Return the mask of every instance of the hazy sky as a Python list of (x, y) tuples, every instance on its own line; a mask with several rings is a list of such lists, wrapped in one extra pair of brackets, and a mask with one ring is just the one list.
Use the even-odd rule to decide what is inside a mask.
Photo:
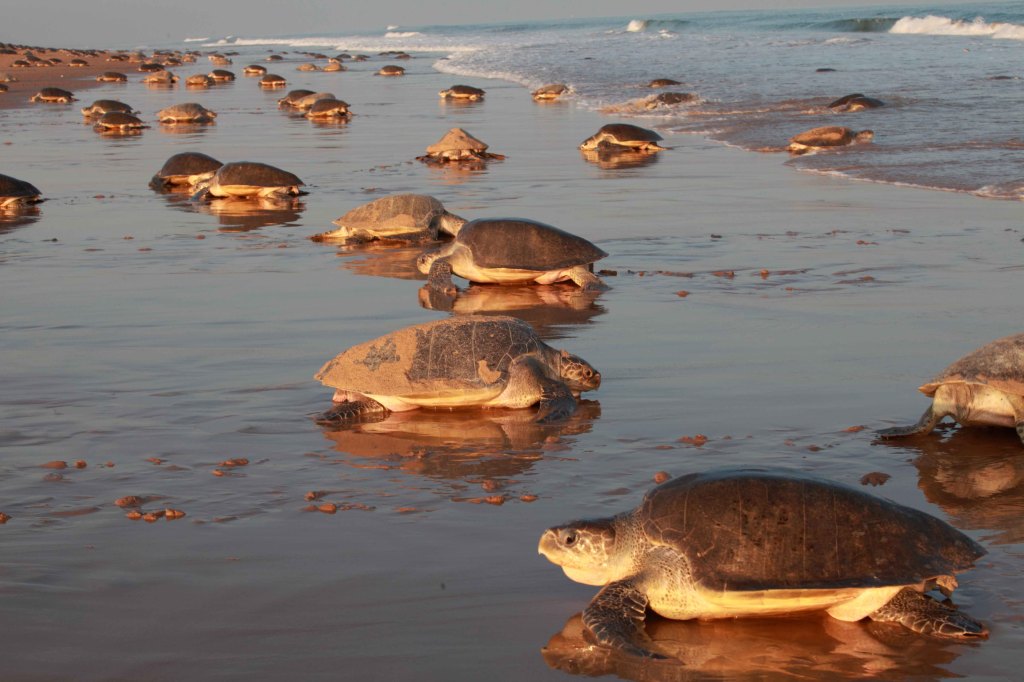
[(133, 47), (141, 44), (176, 42), (188, 37), (236, 35), (245, 36), (347, 32), (352, 30), (381, 28), (389, 24), (405, 25), (483, 23), (557, 18), (619, 16), (639, 17), (649, 14), (713, 10), (812, 7), (843, 7), (894, 3), (869, 0), (741, 0), (483, 0), (73, 0), (0, 0), (0, 6), (5, 8), (0, 29), (0, 41), (48, 47)]

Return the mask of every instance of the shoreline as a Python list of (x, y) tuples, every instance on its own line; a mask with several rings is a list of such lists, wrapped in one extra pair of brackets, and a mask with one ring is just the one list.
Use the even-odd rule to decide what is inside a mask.
[[(12, 82), (3, 83), (8, 86), (8, 92), (0, 92), (0, 110), (26, 107), (32, 105), (29, 98), (44, 87), (60, 87), (76, 94), (76, 99), (83, 100), (77, 93), (105, 85), (96, 80), (96, 76), (107, 71), (121, 71), (130, 77), (139, 62), (122, 62), (110, 61), (111, 55), (128, 53), (124, 51), (107, 49), (99, 50), (90, 49), (17, 47), (8, 44), (7, 48), (17, 50), (17, 54), (0, 54), (0, 72), (16, 79)], [(46, 66), (14, 67), (13, 62), (23, 58), (27, 52), (45, 60), (55, 57), (61, 59), (62, 63)], [(89, 63), (84, 66), (71, 66), (67, 63), (78, 56)]]

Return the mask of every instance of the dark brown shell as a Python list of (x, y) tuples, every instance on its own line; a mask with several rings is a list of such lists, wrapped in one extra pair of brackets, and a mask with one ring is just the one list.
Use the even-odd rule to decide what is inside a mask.
[(934, 379), (919, 389), (928, 396), (932, 396), (941, 384), (963, 382), (985, 384), (1006, 392), (1016, 395), (1024, 396), (1024, 332), (998, 339), (964, 356), (949, 366)]
[(245, 185), (268, 187), (300, 186), (304, 184), (298, 177), (291, 173), (265, 163), (241, 161), (243, 162), (233, 162), (222, 165), (217, 172), (216, 181), (222, 186)]
[(157, 173), (153, 179), (184, 175), (195, 175), (219, 169), (223, 164), (212, 157), (202, 153), (194, 152), (183, 152), (171, 156)]
[(308, 115), (315, 116), (329, 114), (333, 113), (337, 115), (344, 116), (348, 116), (348, 105), (346, 102), (332, 98), (326, 98), (315, 101), (309, 108)]
[(587, 240), (554, 227), (537, 221), (522, 219), (487, 218), (474, 220), (464, 225), (459, 231), (456, 240), (470, 249), (476, 266), (491, 268), (509, 268), (540, 271), (554, 270), (592, 263), (609, 255)]
[(856, 133), (851, 129), (840, 126), (824, 126), (807, 130), (792, 137), (791, 142), (804, 145), (818, 147), (841, 146), (849, 144), (855, 139)]
[(30, 197), (39, 196), (40, 192), (35, 186), (28, 182), (11, 177), (6, 175), (0, 174), (0, 197), (6, 198), (21, 197)]
[(134, 110), (128, 104), (115, 100), (103, 99), (94, 101), (90, 106), (82, 109), (83, 115), (90, 115), (89, 112), (93, 115), (101, 115), (105, 113), (118, 112), (129, 114), (133, 114)]
[(135, 127), (144, 127), (143, 122), (137, 117), (129, 113), (118, 111), (104, 113), (97, 121), (97, 125), (101, 127), (120, 127), (124, 126)]
[(969, 569), (986, 550), (965, 535), (934, 516), (840, 484), (790, 472), (748, 469), (713, 471), (676, 478), (650, 491), (640, 506), (637, 519), (650, 541), (670, 545), (688, 557), (695, 581), (706, 589), (719, 591), (864, 587), (911, 584)]
[(662, 136), (654, 131), (630, 124), (620, 123), (613, 123), (602, 126), (598, 131), (597, 135), (605, 134), (620, 142), (635, 141), (656, 142), (662, 140)]

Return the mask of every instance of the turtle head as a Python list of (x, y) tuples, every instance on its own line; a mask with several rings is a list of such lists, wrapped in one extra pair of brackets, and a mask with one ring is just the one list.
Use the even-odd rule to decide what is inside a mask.
[(616, 518), (576, 521), (551, 528), (543, 532), (537, 551), (553, 563), (562, 567), (567, 577), (577, 582), (592, 585), (604, 585), (632, 574), (632, 567), (626, 565), (631, 558), (628, 552), (619, 552)]
[(603, 137), (598, 135), (593, 135), (582, 142), (579, 146), (579, 150), (593, 150), (597, 149), (599, 144)]
[(582, 358), (562, 350), (559, 355), (559, 375), (574, 394), (599, 388), (601, 381), (601, 374)]
[[(460, 217), (450, 213), (445, 212), (438, 215), (432, 222), (431, 229), (438, 233), (443, 233), (455, 237), (461, 228), (467, 221)], [(434, 238), (438, 238), (435, 233)]]
[(416, 262), (417, 269), (424, 274), (429, 274), (433, 263), (441, 254), (440, 249), (436, 249), (427, 251), (418, 256)]

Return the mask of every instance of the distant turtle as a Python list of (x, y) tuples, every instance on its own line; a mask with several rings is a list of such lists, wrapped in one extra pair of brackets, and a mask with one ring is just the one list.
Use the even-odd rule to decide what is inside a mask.
[(830, 103), (827, 107), (831, 110), (838, 113), (846, 113), (881, 107), (885, 104), (883, 101), (873, 98), (868, 97), (860, 93), (853, 93), (840, 98)]
[(929, 433), (948, 415), (963, 426), (987, 425), (1014, 428), (1024, 444), (1024, 333), (998, 339), (964, 356), (952, 364), (931, 381), (918, 389), (934, 400), (917, 423), (911, 426), (886, 428), (877, 433), (883, 438), (895, 438)]
[(173, 74), (171, 71), (161, 70), (153, 73), (142, 80), (143, 83), (151, 85), (172, 85), (178, 81), (179, 77)]
[(608, 288), (592, 271), (592, 264), (608, 254), (587, 240), (541, 222), (524, 219), (485, 218), (471, 221), (463, 225), (452, 242), (436, 250), (423, 253), (417, 261), (418, 270), (429, 275), (428, 288), (450, 293), (454, 288), (451, 277), (452, 273), (473, 282), (511, 285), (532, 283), (545, 284), (570, 280), (586, 290), (599, 290)]
[(95, 121), (94, 128), (99, 132), (137, 132), (149, 127), (140, 119), (132, 114), (120, 111), (113, 111), (104, 114)]
[(214, 69), (207, 75), (211, 80), (219, 82), (230, 82), (236, 80), (236, 75), (231, 71), (223, 69)]
[(261, 65), (250, 64), (243, 68), (243, 74), (247, 76), (261, 76), (267, 74), (267, 68)]
[(0, 173), (0, 209), (6, 209), (41, 202), (42, 200), (40, 191), (33, 184)]
[(195, 178), (196, 199), (225, 197), (230, 198), (245, 198), (254, 197), (275, 199), (306, 194), (299, 188), (305, 184), (294, 174), (264, 163), (242, 161), (224, 164), (216, 170), (204, 174)]
[(141, 72), (152, 73), (160, 72), (165, 70), (164, 66), (160, 64), (151, 62), (141, 63), (137, 68), (137, 71)]
[(296, 70), (304, 72), (310, 72), (321, 71), (320, 67), (315, 64), (311, 63), (302, 63), (297, 66)]
[(604, 144), (626, 147), (639, 151), (656, 151), (666, 149), (656, 143), (663, 139), (658, 133), (634, 125), (622, 123), (612, 123), (601, 127), (598, 132), (585, 140), (578, 146), (582, 150), (590, 150), (597, 149), (599, 145)]
[(385, 76), (402, 76), (406, 73), (404, 68), (396, 65), (388, 65), (381, 67), (376, 73), (376, 75)]
[(304, 112), (309, 110), (317, 102), (321, 100), (333, 100), (337, 101), (335, 95), (329, 92), (314, 92), (291, 100), (290, 107)]
[(465, 85), (455, 85), (439, 92), (440, 97), (446, 99), (450, 99), (470, 101), (477, 101), (484, 98), (485, 91), (479, 88)]
[(317, 423), (332, 424), (368, 415), (412, 410), (422, 407), (445, 408), (473, 407), (524, 408), (539, 404), (537, 422), (550, 422), (570, 416), (577, 407), (576, 399), (582, 391), (597, 390), (602, 376), (583, 359), (545, 344), (528, 323), (511, 316), (455, 316), (408, 327), (350, 348), (326, 363), (314, 377), (335, 390), (333, 407), (317, 417)]
[(538, 550), (575, 581), (603, 587), (583, 613), (583, 623), (597, 643), (636, 655), (658, 657), (643, 628), (646, 609), (676, 620), (769, 616), (822, 610), (842, 621), (871, 620), (899, 623), (916, 632), (961, 639), (987, 637), (986, 627), (965, 614), (924, 594), (935, 588), (949, 595), (957, 584), (954, 574), (969, 569), (986, 550), (962, 533), (931, 515), (834, 482), (779, 470), (741, 469), (712, 471), (675, 478), (651, 490), (636, 509), (610, 518), (575, 522), (551, 528), (542, 535)]
[(480, 161), (490, 159), (503, 159), (504, 156), (487, 152), (488, 145), (461, 128), (452, 128), (437, 142), (426, 148), (427, 154), (417, 159), (429, 163), (439, 163), (465, 161)]
[(538, 88), (531, 93), (532, 98), (536, 101), (551, 101), (559, 98), (569, 92), (569, 88), (565, 84), (557, 83), (547, 84)]
[(647, 87), (652, 88), (660, 88), (673, 86), (678, 85), (682, 85), (682, 83), (678, 81), (672, 79), (666, 78), (661, 78), (650, 81), (647, 85)]
[(283, 56), (276, 54), (271, 54), (265, 58), (265, 61), (270, 62), (275, 62), (284, 60)]
[(95, 80), (99, 82), (127, 82), (128, 79), (126, 74), (120, 72), (108, 71), (98, 75)]
[(157, 113), (157, 117), (160, 122), (173, 124), (178, 123), (210, 123), (216, 118), (217, 114), (197, 103), (186, 103), (176, 104), (161, 110)]
[(799, 134), (791, 138), (788, 150), (795, 154), (802, 154), (821, 149), (826, 149), (849, 145), (858, 142), (870, 141), (873, 137), (873, 131), (868, 130), (857, 132), (843, 126), (825, 126), (812, 129)]
[(191, 188), (196, 182), (191, 179), (195, 176), (200, 176), (214, 172), (222, 166), (221, 162), (205, 154), (194, 152), (183, 152), (171, 156), (159, 171), (154, 175), (149, 184), (151, 188), (159, 190), (168, 190), (183, 187)]
[(0, 83), (0, 92), (8, 92), (9, 90), (9, 86), (4, 83)]
[(666, 92), (651, 96), (643, 100), (643, 105), (645, 109), (652, 110), (664, 107), (668, 107), (675, 106), (679, 104), (690, 104), (698, 101), (699, 97), (692, 93)]
[(448, 212), (440, 201), (431, 196), (414, 194), (397, 194), (380, 198), (356, 207), (333, 222), (339, 228), (311, 237), (315, 241), (324, 242), (343, 241), (371, 241), (375, 239), (386, 239), (411, 241), (427, 239), (437, 239), (441, 232), (455, 236), (467, 221)]
[(102, 99), (94, 101), (90, 106), (81, 108), (82, 115), (86, 117), (97, 117), (110, 112), (118, 112), (130, 114), (137, 114), (128, 104), (115, 100)]
[(84, 59), (80, 58), (72, 58), (68, 63), (69, 67), (81, 68), (89, 66), (89, 62)]
[(232, 60), (226, 56), (218, 53), (215, 53), (208, 56), (209, 61), (213, 64), (219, 66), (228, 65), (232, 64)]
[(337, 61), (330, 61), (321, 69), (325, 72), (338, 72), (347, 71), (347, 67)]
[(346, 119), (351, 117), (349, 106), (346, 102), (332, 98), (324, 98), (315, 101), (308, 109), (306, 113), (306, 117), (312, 120), (326, 120), (344, 118)]
[(284, 87), (288, 84), (285, 78), (276, 74), (267, 74), (260, 77), (259, 86), (263, 88), (279, 88)]
[(29, 102), (59, 103), (67, 104), (77, 100), (72, 93), (64, 89), (53, 87), (45, 87), (38, 91), (36, 94), (29, 98)]
[(192, 88), (203, 88), (210, 87), (216, 82), (206, 74), (195, 74), (186, 78), (185, 85)]
[(297, 102), (310, 95), (317, 94), (313, 91), (304, 89), (296, 89), (288, 92), (285, 97), (278, 100), (278, 106), (284, 108), (295, 107)]

